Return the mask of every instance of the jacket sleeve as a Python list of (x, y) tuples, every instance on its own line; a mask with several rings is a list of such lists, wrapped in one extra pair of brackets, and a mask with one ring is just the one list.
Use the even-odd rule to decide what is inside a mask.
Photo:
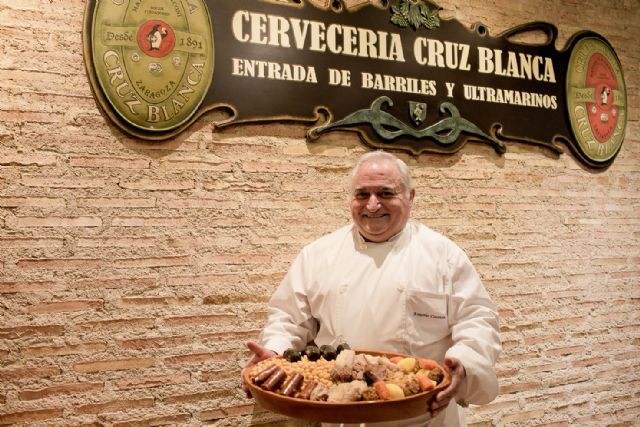
[(448, 258), (448, 276), (450, 289), (449, 314), (453, 346), (446, 352), (446, 356), (458, 358), (462, 363), (466, 372), (466, 377), (458, 393), (458, 399), (461, 404), (485, 404), (491, 402), (498, 394), (498, 381), (494, 366), (502, 348), (499, 333), (498, 315), (495, 307), (484, 287), (477, 272), (464, 252), (455, 245)]
[(305, 250), (303, 250), (293, 262), (288, 272), (271, 298), (268, 305), (268, 317), (266, 325), (261, 333), (260, 340), (263, 345), (279, 354), (283, 353), (288, 348), (302, 348), (315, 337), (317, 330), (317, 321), (312, 317), (304, 285), (309, 282), (306, 273)]

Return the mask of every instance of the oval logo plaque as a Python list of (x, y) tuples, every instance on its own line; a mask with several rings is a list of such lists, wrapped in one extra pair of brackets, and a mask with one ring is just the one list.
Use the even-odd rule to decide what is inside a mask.
[(608, 44), (596, 37), (583, 37), (574, 45), (569, 62), (567, 76), (567, 104), (572, 130), (582, 155), (595, 164), (612, 160), (620, 149), (625, 136), (626, 120), (626, 90), (620, 63), (614, 52)]
[(92, 60), (97, 81), (104, 96), (120, 119), (142, 131), (164, 133), (188, 124), (207, 93), (213, 78), (213, 63), (214, 45), (209, 12), (203, 0), (145, 0), (129, 1), (113, 0), (97, 2), (92, 25)]

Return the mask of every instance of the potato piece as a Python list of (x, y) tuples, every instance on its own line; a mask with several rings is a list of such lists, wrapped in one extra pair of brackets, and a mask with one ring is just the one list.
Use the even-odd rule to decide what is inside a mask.
[(398, 362), (397, 364), (403, 371), (407, 373), (414, 372), (417, 366), (417, 361), (415, 358), (411, 357), (406, 357)]
[(430, 370), (424, 369), (419, 369), (417, 373), (414, 375), (419, 376), (428, 376), (430, 372)]
[(388, 383), (386, 386), (387, 390), (389, 391), (390, 399), (401, 399), (405, 397), (404, 393), (401, 387), (395, 384)]

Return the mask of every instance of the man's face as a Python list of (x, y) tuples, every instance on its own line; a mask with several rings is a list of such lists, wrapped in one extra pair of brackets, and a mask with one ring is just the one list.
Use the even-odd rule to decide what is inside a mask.
[(403, 184), (400, 172), (395, 162), (385, 159), (374, 159), (360, 166), (353, 179), (352, 186), (351, 212), (355, 223), (362, 236), (369, 241), (378, 242), (384, 242), (402, 230), (407, 222), (415, 193), (415, 189), (407, 192)]

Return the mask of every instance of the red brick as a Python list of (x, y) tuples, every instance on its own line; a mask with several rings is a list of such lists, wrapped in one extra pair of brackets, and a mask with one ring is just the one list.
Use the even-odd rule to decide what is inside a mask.
[(192, 286), (206, 285), (237, 284), (241, 282), (242, 278), (240, 274), (221, 273), (221, 274), (194, 275), (169, 277), (167, 279), (169, 286), (183, 286), (194, 285)]
[(132, 339), (118, 341), (118, 345), (122, 348), (127, 349), (141, 350), (155, 348), (167, 348), (183, 346), (188, 346), (192, 344), (194, 338), (187, 336), (168, 336), (166, 337), (155, 337)]
[(0, 122), (11, 122), (22, 123), (26, 122), (45, 123), (58, 123), (62, 122), (64, 118), (64, 114), (58, 113), (42, 112), (7, 110), (0, 110)]
[(140, 398), (142, 399), (128, 400), (118, 400), (101, 403), (83, 405), (76, 408), (75, 411), (78, 414), (99, 414), (128, 411), (133, 411), (137, 409), (148, 408), (152, 408), (155, 402), (154, 398)]
[(114, 157), (99, 157), (75, 156), (69, 159), (70, 166), (74, 167), (97, 168), (140, 169), (148, 169), (150, 165), (150, 161), (144, 158)]
[(24, 294), (33, 293), (40, 293), (38, 294), (55, 292), (64, 290), (67, 288), (64, 284), (57, 282), (0, 282), (0, 294), (5, 294), (20, 293)]
[(212, 295), (208, 296), (203, 299), (203, 304), (208, 305), (225, 305), (229, 304), (250, 303), (266, 303), (270, 300), (270, 295), (243, 295)]
[(5, 328), (0, 328), (0, 339), (9, 339), (11, 340), (23, 338), (54, 336), (62, 336), (65, 332), (65, 326), (61, 325), (34, 325), (32, 326), (28, 325), (26, 326), (20, 326)]
[(208, 382), (213, 382), (237, 378), (239, 382), (241, 375), (241, 369), (234, 370), (226, 369), (220, 369), (218, 370), (204, 371), (201, 375), (201, 381)]
[(16, 380), (28, 378), (48, 378), (57, 375), (61, 373), (61, 369), (55, 366), (45, 367), (29, 367), (21, 366), (23, 367), (4, 368), (0, 368), (0, 380)]
[(571, 363), (574, 368), (578, 368), (591, 366), (596, 365), (603, 365), (611, 360), (607, 357), (594, 357), (590, 358), (572, 361)]
[(188, 220), (184, 218), (169, 217), (165, 218), (135, 217), (116, 217), (112, 219), (112, 226), (115, 227), (186, 227), (188, 224)]
[(198, 414), (198, 419), (201, 421), (211, 421), (221, 419), (226, 417), (226, 413), (223, 410), (219, 409), (213, 409), (211, 410), (203, 411)]
[(151, 318), (127, 318), (125, 319), (112, 319), (106, 320), (85, 322), (75, 325), (74, 329), (86, 331), (109, 330), (121, 331), (125, 329), (130, 331), (134, 331), (137, 329), (152, 329), (155, 325), (155, 319)]
[(242, 164), (243, 171), (251, 173), (307, 173), (307, 167), (290, 163), (268, 162), (261, 162), (249, 161)]
[(23, 270), (45, 269), (46, 270), (88, 270), (98, 268), (103, 265), (103, 260), (99, 259), (90, 259), (69, 258), (65, 259), (24, 259), (20, 260), (16, 263), (17, 267)]
[(529, 366), (524, 369), (524, 372), (530, 373), (549, 372), (557, 372), (561, 370), (570, 369), (571, 365), (567, 362), (559, 362), (557, 363), (548, 363), (539, 365)]
[(525, 344), (530, 345), (534, 345), (547, 343), (552, 342), (561, 342), (565, 338), (565, 334), (554, 334), (550, 335), (544, 335), (529, 337), (524, 339)]
[(188, 296), (184, 297), (136, 297), (122, 298), (117, 302), (117, 306), (122, 307), (142, 307), (147, 306), (151, 307), (172, 306), (182, 306), (191, 304), (195, 298)]
[(75, 383), (73, 384), (64, 384), (52, 386), (37, 390), (23, 390), (18, 393), (19, 400), (28, 401), (63, 395), (66, 396), (72, 395), (95, 394), (102, 392), (105, 386), (101, 383)]
[(167, 170), (193, 170), (200, 171), (223, 172), (232, 172), (232, 164), (224, 161), (216, 160), (207, 161), (200, 158), (195, 158), (193, 159), (189, 159), (165, 160), (160, 163), (160, 168)]
[(232, 210), (237, 210), (241, 208), (240, 202), (232, 200), (209, 199), (205, 198), (180, 198), (178, 199), (163, 200), (161, 204), (169, 208), (176, 209), (209, 209)]
[(196, 186), (193, 180), (176, 180), (166, 181), (158, 180), (142, 179), (137, 181), (122, 181), (118, 184), (121, 188), (129, 190), (163, 191), (172, 191), (191, 190)]
[(0, 197), (0, 207), (65, 207), (66, 203), (64, 199), (60, 198), (46, 197)]
[(146, 427), (166, 425), (187, 425), (192, 418), (190, 412), (185, 414), (181, 414), (160, 416), (121, 422), (114, 422), (112, 427)]
[(567, 346), (554, 349), (546, 350), (547, 355), (552, 356), (564, 356), (578, 353), (582, 353), (586, 351), (586, 347), (581, 345), (574, 346)]
[(501, 423), (513, 423), (530, 421), (541, 420), (545, 414), (545, 410), (532, 410), (530, 411), (520, 411), (513, 414), (505, 415), (501, 418)]
[(251, 319), (252, 320), (261, 322), (266, 320), (268, 314), (266, 310), (255, 310), (257, 311), (253, 311), (247, 315), (246, 316), (247, 319)]
[(117, 380), (113, 382), (114, 388), (118, 390), (124, 390), (146, 388), (150, 388), (168, 385), (188, 384), (191, 379), (191, 375), (187, 373), (174, 372), (174, 373), (158, 375), (147, 375), (135, 377), (128, 377), (123, 379)]
[(234, 314), (216, 314), (212, 315), (189, 316), (177, 317), (169, 317), (164, 319), (164, 325), (171, 327), (189, 326), (208, 325), (222, 325), (229, 324), (236, 320), (237, 316)]
[(216, 255), (209, 257), (207, 261), (216, 264), (239, 265), (271, 264), (272, 260), (272, 257), (268, 255), (235, 254), (234, 254), (232, 255)]
[(159, 287), (156, 277), (141, 277), (137, 278), (121, 277), (113, 277), (111, 278), (99, 278), (78, 280), (77, 282), (73, 282), (73, 287), (79, 289), (123, 289), (127, 290), (134, 289), (149, 289)]
[(282, 198), (278, 198), (274, 199), (266, 199), (254, 200), (250, 201), (249, 207), (252, 209), (270, 209), (292, 211), (310, 209), (316, 206), (316, 202), (311, 200), (307, 201), (301, 200), (282, 200)]
[(190, 402), (207, 401), (233, 396), (234, 392), (230, 390), (224, 389), (218, 389), (214, 390), (206, 391), (203, 392), (169, 396), (161, 400), (165, 403), (171, 405), (188, 403)]
[(27, 310), (31, 313), (39, 314), (50, 313), (72, 312), (83, 311), (91, 311), (101, 309), (105, 303), (100, 300), (88, 300), (86, 301), (64, 301), (48, 302), (31, 305)]
[(26, 358), (35, 357), (40, 357), (79, 354), (90, 354), (99, 353), (105, 351), (107, 347), (106, 343), (99, 342), (97, 343), (89, 343), (73, 345), (55, 346), (34, 346), (26, 348), (21, 351), (21, 355)]
[(64, 188), (71, 189), (94, 188), (103, 188), (106, 184), (105, 180), (101, 178), (79, 177), (60, 178), (55, 177), (23, 176), (21, 180), (22, 184), (28, 187)]
[(155, 359), (151, 358), (129, 358), (131, 359), (109, 360), (78, 363), (74, 365), (74, 369), (76, 372), (87, 373), (92, 373), (108, 371), (117, 371), (138, 369), (142, 369), (152, 367), (155, 363)]
[(192, 262), (191, 256), (168, 256), (166, 257), (140, 258), (130, 259), (119, 259), (115, 261), (119, 268), (137, 268), (160, 267), (183, 266), (189, 266)]
[(63, 408), (52, 408), (50, 409), (42, 409), (10, 413), (0, 414), (0, 425), (9, 425), (20, 424), (27, 425), (31, 423), (59, 418), (63, 417)]
[(535, 382), (519, 382), (514, 384), (500, 385), (500, 394), (507, 394), (516, 393), (524, 391), (537, 390), (542, 388), (542, 384)]
[(163, 359), (166, 365), (199, 365), (211, 362), (228, 361), (234, 360), (235, 354), (232, 352), (219, 352), (215, 353), (209, 353), (189, 354), (167, 357)]
[(261, 331), (262, 330), (254, 329), (256, 330), (240, 331), (235, 331), (212, 333), (207, 333), (199, 335), (200, 340), (204, 342), (208, 342), (210, 341), (214, 343), (227, 342), (233, 342), (240, 341), (244, 342), (250, 340), (256, 341)]
[(58, 248), (62, 247), (64, 243), (64, 239), (60, 238), (0, 238), (0, 248), (49, 248), (51, 247)]
[(114, 197), (108, 198), (107, 196), (102, 198), (81, 198), (76, 200), (78, 206), (86, 207), (109, 208), (152, 208), (156, 206), (156, 198), (134, 198)]
[(205, 181), (202, 184), (204, 190), (213, 191), (222, 190), (226, 190), (231, 193), (234, 192), (244, 193), (249, 192), (264, 192), (268, 191), (272, 188), (271, 184), (267, 183), (253, 182), (245, 182), (231, 183), (218, 181), (212, 182)]
[(255, 405), (251, 404), (249, 405), (245, 405), (229, 407), (223, 409), (227, 416), (232, 416), (249, 415), (253, 413), (258, 411), (255, 410)]
[(102, 219), (97, 217), (17, 217), (12, 221), (12, 225), (19, 228), (38, 227), (59, 227), (63, 228), (72, 227), (98, 227), (102, 226)]
[(156, 239), (149, 237), (119, 237), (109, 238), (103, 237), (105, 238), (79, 238), (77, 241), (77, 246), (87, 248), (116, 247), (126, 248), (147, 247), (153, 247), (157, 245)]
[(58, 157), (53, 155), (39, 154), (20, 154), (2, 153), (0, 156), (0, 166), (55, 166), (58, 162)]

